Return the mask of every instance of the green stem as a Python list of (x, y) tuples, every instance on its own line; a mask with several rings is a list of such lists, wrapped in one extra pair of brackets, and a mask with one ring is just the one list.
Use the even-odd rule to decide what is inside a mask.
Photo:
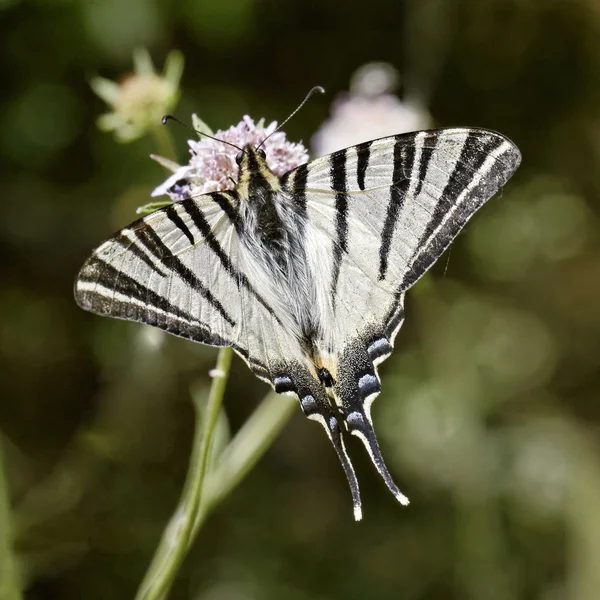
[(227, 447), (219, 458), (217, 467), (208, 474), (201, 506), (193, 529), (191, 539), (193, 540), (198, 531), (213, 507), (217, 505), (232, 489), (236, 487), (271, 445), (274, 440), (288, 421), (297, 406), (297, 402), (289, 398), (271, 392), (264, 399)]
[[(213, 381), (205, 411), (201, 408), (199, 400), (204, 394), (195, 393), (195, 430), (191, 458), (185, 485), (178, 507), (165, 530), (150, 566), (138, 590), (135, 600), (164, 600), (189, 549), (211, 509), (221, 501), (243, 478), (261, 457), (288, 420), (296, 403), (273, 393), (267, 395), (254, 413), (219, 457), (217, 465), (211, 473), (207, 473), (213, 439), (221, 407), (232, 356), (232, 348), (223, 348), (219, 352)], [(163, 127), (152, 130), (161, 156), (172, 160), (176, 158), (171, 134)]]
[(12, 541), (8, 492), (8, 487), (3, 464), (2, 440), (0, 437), (0, 600), (22, 600), (16, 566), (12, 551)]
[(200, 394), (194, 394), (195, 406), (195, 432), (189, 470), (180, 502), (166, 529), (150, 566), (136, 596), (136, 600), (157, 600), (165, 597), (186, 554), (193, 537), (204, 493), (204, 484), (213, 436), (221, 407), (232, 357), (232, 348), (222, 348), (219, 352), (214, 376), (207, 403), (206, 409), (202, 410), (199, 399)]
[(171, 134), (168, 128), (163, 125), (159, 125), (151, 129), (158, 151), (158, 153), (163, 157), (173, 161), (177, 161), (177, 155), (174, 142)]

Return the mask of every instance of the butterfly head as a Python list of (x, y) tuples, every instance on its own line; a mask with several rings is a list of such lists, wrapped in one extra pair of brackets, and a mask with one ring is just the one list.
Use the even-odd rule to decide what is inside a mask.
[(238, 181), (236, 189), (241, 198), (247, 199), (258, 191), (279, 192), (281, 188), (279, 177), (272, 172), (268, 165), (265, 151), (261, 148), (256, 148), (251, 145), (247, 145), (236, 155), (236, 160), (239, 170)]

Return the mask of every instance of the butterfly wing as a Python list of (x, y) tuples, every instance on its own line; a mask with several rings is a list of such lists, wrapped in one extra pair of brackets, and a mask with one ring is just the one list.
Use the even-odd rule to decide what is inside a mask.
[(80, 307), (98, 314), (146, 323), (194, 341), (216, 346), (232, 346), (258, 377), (272, 385), (280, 393), (289, 393), (297, 396), (306, 415), (322, 423), (336, 450), (351, 484), (356, 514), (360, 518), (360, 501), (355, 474), (346, 452), (339, 427), (322, 386), (308, 371), (305, 355), (296, 338), (290, 335), (266, 298), (260, 294), (245, 274), (258, 272), (260, 268), (240, 241), (244, 225), (237, 217), (235, 193), (215, 193), (173, 204), (135, 222), (99, 246), (84, 264), (76, 280), (75, 297)]
[(213, 346), (233, 346), (260, 378), (272, 379), (269, 364), (280, 351), (276, 337), (271, 332), (280, 328), (280, 323), (268, 302), (248, 279), (246, 275), (250, 259), (239, 241), (240, 225), (237, 218), (237, 199), (234, 193), (213, 193), (173, 204), (135, 222), (98, 247), (84, 264), (76, 280), (75, 297), (80, 307), (98, 314), (137, 321), (158, 327), (176, 335)]
[(240, 304), (225, 300), (237, 291), (240, 284), (239, 276), (223, 249), (235, 247), (233, 226), (217, 203), (208, 195), (198, 199), (171, 205), (135, 222), (99, 246), (84, 264), (78, 275), (75, 286), (75, 299), (82, 308), (99, 314), (150, 324), (182, 337), (217, 346), (231, 345), (237, 339), (242, 316)]
[[(195, 341), (218, 346), (231, 345), (244, 358), (256, 375), (273, 385), (277, 392), (296, 394), (306, 415), (322, 424), (335, 447), (351, 484), (356, 518), (361, 518), (358, 485), (343, 443), (341, 424), (363, 440), (378, 470), (400, 502), (408, 502), (393, 483), (381, 457), (370, 419), (370, 404), (380, 390), (376, 365), (391, 353), (394, 339), (403, 319), (402, 303), (405, 291), (435, 261), (474, 212), (503, 185), (519, 164), (520, 156), (513, 144), (498, 134), (477, 130), (458, 129), (415, 133), (368, 142), (295, 169), (283, 178), (284, 191), (292, 195), (303, 232), (308, 268), (301, 271), (312, 278), (318, 288), (314, 310), (328, 313), (326, 332), (317, 341), (334, 379), (324, 385), (301, 339), (290, 333), (290, 314), (274, 279), (240, 241), (246, 224), (238, 217), (239, 198), (235, 192), (209, 194), (172, 205), (136, 222), (100, 246), (84, 264), (76, 281), (75, 296), (80, 306), (95, 313), (147, 323)], [(328, 394), (333, 394), (337, 407), (331, 404)]]
[(520, 153), (514, 144), (500, 134), (478, 129), (445, 129), (404, 134), (368, 142), (337, 152), (291, 171), (285, 178), (285, 185), (307, 213), (310, 225), (326, 235), (330, 246), (324, 249), (322, 261), (330, 260), (327, 284), (332, 301), (332, 313), (328, 339), (322, 339), (324, 353), (330, 352), (336, 400), (343, 410), (347, 429), (363, 441), (375, 465), (396, 497), (403, 503), (407, 500), (393, 483), (382, 459), (372, 425), (369, 407), (381, 389), (376, 366), (391, 354), (396, 335), (402, 323), (404, 294), (438, 258), (474, 213), (505, 184), (520, 163)]

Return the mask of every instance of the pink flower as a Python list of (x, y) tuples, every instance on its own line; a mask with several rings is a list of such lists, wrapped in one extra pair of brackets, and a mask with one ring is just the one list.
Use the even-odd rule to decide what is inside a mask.
[(430, 122), (430, 118), (425, 109), (417, 103), (402, 101), (391, 93), (397, 82), (397, 74), (394, 68), (384, 63), (374, 63), (365, 65), (356, 71), (352, 79), (350, 92), (343, 95), (334, 102), (331, 116), (312, 137), (312, 149), (318, 157), (369, 140), (395, 134), (427, 128)]
[[(238, 175), (238, 166), (235, 159), (239, 151), (233, 147), (203, 136), (200, 140), (188, 140), (191, 157), (187, 165), (181, 166), (159, 157), (154, 157), (159, 163), (173, 171), (172, 175), (152, 192), (153, 197), (167, 194), (174, 202), (210, 192), (234, 189)], [(277, 131), (262, 146), (266, 154), (267, 163), (273, 172), (280, 176), (292, 169), (308, 161), (308, 153), (302, 143), (287, 142), (285, 132)], [(213, 136), (243, 148), (247, 145), (257, 146), (276, 129), (277, 123), (273, 122), (265, 128), (263, 118), (256, 125), (250, 116), (244, 116), (240, 123), (224, 131), (217, 131)]]

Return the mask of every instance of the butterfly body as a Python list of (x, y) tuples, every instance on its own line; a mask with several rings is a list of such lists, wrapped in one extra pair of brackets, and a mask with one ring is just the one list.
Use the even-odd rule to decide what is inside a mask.
[(76, 284), (75, 298), (83, 308), (101, 314), (145, 322), (192, 340), (219, 346), (231, 345), (257, 375), (277, 391), (297, 397), (306, 416), (321, 423), (331, 440), (349, 480), (357, 520), (362, 514), (357, 480), (344, 444), (344, 434), (351, 433), (363, 442), (381, 476), (400, 503), (409, 503), (393, 482), (381, 456), (370, 414), (371, 403), (382, 389), (376, 367), (392, 353), (395, 337), (404, 319), (404, 294), (441, 254), (474, 212), (505, 183), (520, 163), (520, 155), (513, 143), (497, 133), (474, 129), (447, 129), (404, 134), (367, 142), (301, 166), (278, 178), (270, 169), (264, 152), (248, 145), (239, 156), (238, 181), (233, 191), (217, 192), (178, 202), (143, 218), (101, 245), (84, 264)]

